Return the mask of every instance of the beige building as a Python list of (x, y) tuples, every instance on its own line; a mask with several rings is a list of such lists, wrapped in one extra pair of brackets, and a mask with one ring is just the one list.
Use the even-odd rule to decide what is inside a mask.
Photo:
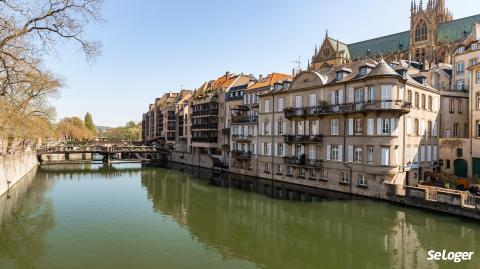
[(206, 82), (196, 90), (193, 95), (191, 107), (191, 119), (192, 123), (191, 130), (191, 153), (206, 153), (222, 162), (223, 165), (228, 164), (229, 140), (228, 135), (224, 132), (226, 121), (226, 109), (225, 105), (226, 93), (230, 88), (248, 84), (252, 77), (243, 74), (237, 75), (226, 72), (226, 74), (215, 80)]
[[(280, 84), (284, 83), (288, 84), (288, 80), (292, 77), (290, 75), (277, 73), (272, 73), (265, 77), (260, 76), (259, 80), (249, 86), (244, 90), (242, 94), (234, 94), (233, 91), (231, 96), (227, 96), (228, 118), (230, 129), (230, 161), (229, 166), (231, 172), (251, 176), (257, 176), (258, 165), (257, 160), (257, 156), (259, 144), (259, 130), (261, 130), (258, 119), (259, 110), (258, 95), (274, 90)], [(262, 129), (267, 131), (270, 129)]]
[(259, 139), (257, 176), (265, 178), (339, 191), (383, 198), (385, 184), (414, 185), (424, 178), (425, 172), (432, 172), (438, 165), (438, 128), (439, 92), (424, 82), (419, 82), (407, 74), (407, 70), (395, 70), (384, 61), (362, 60), (330, 68), (305, 71), (295, 77), (288, 88), (275, 90), (259, 96)]

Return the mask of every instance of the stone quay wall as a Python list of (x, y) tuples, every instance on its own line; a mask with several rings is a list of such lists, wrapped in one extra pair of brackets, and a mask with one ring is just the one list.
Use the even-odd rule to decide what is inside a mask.
[(0, 197), (4, 194), (18, 182), (33, 169), (38, 165), (38, 162), (35, 151), (25, 151), (2, 156), (0, 156)]

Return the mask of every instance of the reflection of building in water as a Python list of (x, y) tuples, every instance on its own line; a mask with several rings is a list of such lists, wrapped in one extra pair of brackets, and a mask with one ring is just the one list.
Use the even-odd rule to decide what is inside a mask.
[(53, 182), (47, 179), (45, 174), (33, 172), (29, 174), (12, 188), (8, 194), (0, 197), (0, 268), (28, 268), (36, 268), (39, 258), (43, 256), (43, 252), (45, 247), (45, 236), (46, 232), (54, 227), (54, 213), (52, 201), (45, 198), (44, 193), (52, 186)]
[(452, 222), (446, 222), (444, 218), (420, 213), (412, 209), (401, 209), (388, 204), (380, 204), (362, 200), (353, 202), (333, 200), (315, 203), (286, 202), (247, 192), (210, 186), (206, 181), (190, 178), (171, 170), (153, 169), (142, 173), (142, 184), (146, 189), (154, 209), (160, 214), (170, 216), (187, 229), (195, 239), (201, 242), (207, 247), (217, 249), (226, 259), (233, 258), (245, 259), (253, 262), (263, 268), (305, 268), (437, 268), (435, 264), (427, 264), (426, 259), (426, 252), (431, 249), (454, 247), (461, 250), (463, 246), (472, 251), (480, 251), (474, 230), (471, 226), (455, 223), (455, 227), (464, 227), (457, 230), (452, 230)]
[(439, 268), (438, 264), (432, 261), (427, 261), (427, 255), (428, 249), (423, 248), (419, 240), (415, 227), (407, 223), (405, 213), (400, 211), (398, 211), (396, 215), (396, 222), (391, 233), (385, 235), (385, 247), (391, 254), (391, 269), (398, 268), (426, 268), (424, 269), (433, 268)]

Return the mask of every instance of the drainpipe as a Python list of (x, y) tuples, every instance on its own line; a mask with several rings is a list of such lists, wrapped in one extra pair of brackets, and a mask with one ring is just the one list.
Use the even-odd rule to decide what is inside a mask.
[(275, 129), (275, 102), (274, 93), (272, 93), (272, 121), (270, 131), (272, 132), (271, 139), (272, 144), (271, 151), (271, 174), (272, 194), (272, 199), (274, 196), (274, 161), (275, 155), (274, 157), (275, 149), (272, 147), (274, 147)]

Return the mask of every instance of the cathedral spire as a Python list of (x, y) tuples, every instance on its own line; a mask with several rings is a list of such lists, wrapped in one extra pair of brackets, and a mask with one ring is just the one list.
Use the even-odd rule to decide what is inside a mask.
[(423, 0), (420, 0), (419, 5), (419, 10), (422, 11), (423, 9)]

